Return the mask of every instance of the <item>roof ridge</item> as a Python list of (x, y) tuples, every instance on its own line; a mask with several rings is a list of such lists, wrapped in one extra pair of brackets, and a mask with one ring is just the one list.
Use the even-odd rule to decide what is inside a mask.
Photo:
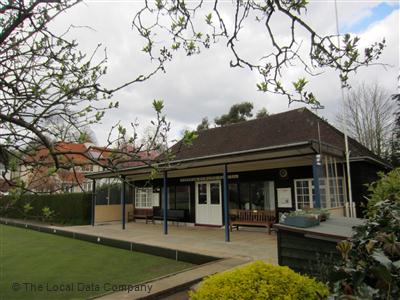
[(256, 118), (239, 122), (229, 124), (222, 126), (218, 126), (202, 130), (196, 132), (202, 132), (220, 129), (229, 127), (241, 125), (245, 123), (249, 123), (259, 121), (263, 121), (272, 117), (275, 117), (279, 115), (286, 114), (292, 112), (303, 110), (307, 110), (311, 112), (312, 113), (309, 109), (304, 106), (304, 107), (294, 109), (276, 113), (260, 118)]
[[(375, 158), (380, 160), (383, 162), (385, 162), (385, 160), (377, 155), (365, 146), (363, 145), (354, 138), (348, 135), (347, 134), (348, 141), (353, 144), (353, 146), (361, 148), (364, 150), (366, 150), (369, 154)], [(325, 124), (331, 128), (338, 134), (344, 138), (345, 134), (335, 126), (323, 118), (318, 115), (307, 109), (306, 110)]]

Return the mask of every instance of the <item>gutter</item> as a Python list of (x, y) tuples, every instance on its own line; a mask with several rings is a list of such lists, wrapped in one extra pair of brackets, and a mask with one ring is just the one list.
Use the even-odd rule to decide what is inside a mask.
[[(184, 159), (169, 162), (164, 162), (157, 164), (153, 164), (160, 167), (166, 165), (176, 165), (187, 162), (198, 161), (209, 159), (217, 158), (234, 156), (244, 154), (248, 154), (266, 151), (274, 150), (278, 150), (284, 148), (289, 148), (303, 146), (313, 145), (313, 140), (310, 141), (293, 143), (275, 146), (272, 146), (254, 149), (237, 151), (233, 152), (204, 156), (192, 158)], [(100, 175), (116, 175), (123, 172), (126, 172), (149, 168), (149, 166), (137, 166), (139, 167), (134, 167), (122, 169), (115, 171), (105, 171), (93, 173), (89, 173), (84, 176), (87, 178), (91, 178), (93, 179), (104, 178)]]
[(394, 169), (392, 168), (394, 167), (389, 164), (381, 161), (375, 158), (368, 156), (357, 156), (359, 157), (354, 157), (350, 158), (350, 162), (352, 162), (363, 161), (368, 160), (374, 163), (385, 167), (389, 169)]

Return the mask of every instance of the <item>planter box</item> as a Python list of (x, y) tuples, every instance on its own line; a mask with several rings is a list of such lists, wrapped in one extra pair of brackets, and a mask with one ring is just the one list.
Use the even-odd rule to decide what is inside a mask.
[(282, 223), (282, 224), (292, 226), (305, 228), (314, 226), (319, 225), (320, 221), (318, 220), (320, 219), (303, 216), (287, 216), (283, 222)]

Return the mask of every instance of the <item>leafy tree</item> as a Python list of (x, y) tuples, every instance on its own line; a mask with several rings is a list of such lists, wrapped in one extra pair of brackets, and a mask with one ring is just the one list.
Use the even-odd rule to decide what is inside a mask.
[(253, 104), (249, 102), (241, 102), (243, 103), (235, 104), (232, 106), (227, 114), (224, 114), (219, 117), (215, 118), (215, 124), (218, 126), (224, 126), (245, 121), (252, 117)]
[(210, 126), (209, 121), (207, 117), (204, 117), (201, 122), (197, 127), (196, 131), (198, 132), (200, 131), (209, 129)]
[[(360, 37), (348, 34), (340, 36), (320, 34), (313, 26), (305, 21), (305, 17), (309, 3), (305, 0), (265, 0), (233, 1), (229, 4), (218, 0), (206, 1), (156, 0), (158, 1), (146, 1), (143, 8), (137, 13), (133, 21), (133, 25), (143, 37), (145, 41), (144, 51), (153, 59), (159, 57), (158, 52), (167, 53), (172, 57), (175, 51), (181, 50), (189, 56), (197, 54), (219, 42), (226, 44), (233, 57), (229, 63), (231, 67), (246, 68), (258, 72), (262, 79), (257, 85), (258, 91), (269, 92), (286, 96), (289, 102), (298, 101), (318, 106), (319, 102), (316, 96), (307, 89), (308, 77), (318, 74), (325, 69), (332, 69), (338, 71), (343, 86), (348, 86), (349, 74), (357, 70), (362, 66), (373, 64), (380, 56), (385, 46), (385, 40), (373, 44), (363, 49), (359, 47)], [(295, 82), (288, 82), (281, 77), (294, 65), (299, 65), (303, 67), (304, 73)], [(266, 43), (260, 43), (254, 44), (254, 37), (257, 33), (267, 37)], [(246, 49), (253, 46), (259, 51), (258, 55), (246, 56)], [(247, 41), (242, 33), (250, 28), (253, 34)], [(286, 29), (285, 39), (280, 38), (279, 33)], [(165, 33), (169, 35), (170, 41), (165, 38)], [(298, 32), (304, 33), (300, 40)]]
[(257, 119), (262, 118), (269, 116), (269, 114), (266, 108), (263, 108), (261, 109), (257, 112), (256, 117)]
[(375, 204), (383, 200), (388, 200), (394, 202), (398, 202), (400, 205), (400, 167), (393, 170), (386, 174), (382, 173), (383, 172), (378, 173), (380, 179), (373, 183), (368, 186), (368, 191), (371, 193), (369, 198), (368, 205), (368, 215), (372, 216), (376, 214), (376, 210)]
[[(130, 81), (113, 88), (105, 88), (101, 82), (107, 71), (106, 67), (107, 55), (101, 56), (98, 47), (88, 55), (79, 50), (77, 42), (66, 38), (66, 34), (72, 27), (64, 34), (57, 34), (49, 30), (49, 26), (55, 18), (81, 1), (77, 0), (14, 0), (16, 1), (0, 0), (0, 160), (5, 166), (7, 172), (13, 171), (21, 164), (25, 165), (28, 172), (32, 169), (45, 167), (54, 170), (74, 168), (74, 162), (69, 159), (69, 155), (74, 154), (82, 155), (95, 164), (100, 163), (88, 153), (65, 151), (55, 147), (55, 143), (63, 139), (62, 133), (49, 124), (49, 120), (62, 120), (68, 132), (75, 131), (79, 133), (78, 140), (87, 140), (87, 133), (83, 130), (93, 124), (101, 121), (107, 110), (118, 108), (118, 102), (111, 98), (115, 92), (125, 87), (148, 79), (158, 71), (163, 70), (163, 65), (169, 58), (167, 53), (160, 53), (154, 69), (151, 73), (137, 76)], [(136, 136), (129, 136), (127, 129), (117, 123), (111, 129), (108, 139), (108, 146), (119, 140), (134, 140)], [(157, 116), (153, 124), (161, 131), (168, 131), (169, 127), (162, 112), (163, 104), (159, 99), (152, 102)], [(112, 169), (118, 167), (122, 155), (132, 160), (141, 160), (136, 151), (121, 153), (118, 149), (114, 149), (116, 155), (110, 156), (108, 167)], [(46, 160), (46, 165), (34, 158), (34, 153), (45, 148), (51, 160)], [(14, 179), (10, 184), (17, 184), (22, 181)]]

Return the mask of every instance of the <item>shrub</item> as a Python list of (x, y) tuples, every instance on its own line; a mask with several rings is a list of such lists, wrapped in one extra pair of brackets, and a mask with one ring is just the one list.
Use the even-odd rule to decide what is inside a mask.
[(50, 207), (46, 207), (48, 206), (42, 208), (42, 217), (43, 221), (49, 221), (53, 218), (54, 214), (54, 211), (49, 208)]
[(23, 207), (23, 211), (25, 216), (28, 216), (33, 209), (33, 208), (30, 203), (26, 203)]
[(335, 267), (331, 280), (334, 294), (338, 299), (399, 299), (400, 291), (400, 202), (393, 202), (389, 200), (385, 200), (375, 204), (374, 209), (375, 214), (362, 225), (355, 228), (356, 232), (351, 241), (341, 242), (337, 248), (342, 254), (343, 261), (339, 266)]
[(244, 267), (210, 276), (202, 282), (199, 289), (195, 292), (190, 292), (190, 299), (194, 300), (235, 299), (252, 300), (261, 299), (265, 300), (272, 299), (326, 299), (329, 294), (329, 291), (326, 285), (308, 277), (301, 275), (286, 267), (276, 266), (257, 261)]
[(400, 168), (396, 168), (387, 174), (381, 172), (379, 173), (380, 179), (368, 186), (368, 190), (371, 192), (369, 201), (368, 202), (368, 216), (372, 216), (376, 213), (375, 204), (379, 202), (384, 200), (388, 200), (392, 202), (396, 202), (400, 203)]

